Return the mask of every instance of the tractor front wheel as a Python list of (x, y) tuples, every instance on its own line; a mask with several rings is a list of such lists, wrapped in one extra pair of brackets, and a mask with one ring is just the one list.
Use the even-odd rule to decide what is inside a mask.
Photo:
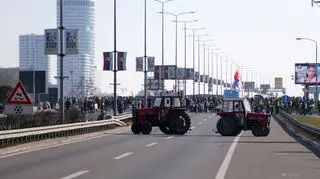
[(144, 134), (150, 134), (152, 130), (152, 126), (150, 122), (143, 122), (141, 126), (141, 132)]
[(252, 134), (256, 137), (264, 137), (269, 135), (270, 131), (271, 130), (267, 127), (263, 127), (259, 125), (255, 125), (252, 129)]
[(141, 130), (141, 126), (138, 124), (137, 123), (133, 123), (131, 126), (131, 131), (135, 134), (140, 134)]
[(217, 123), (217, 127), (218, 133), (222, 135), (223, 136), (233, 136), (239, 132), (236, 128), (236, 124), (235, 120), (231, 119), (233, 118), (222, 117), (222, 119), (221, 117)]

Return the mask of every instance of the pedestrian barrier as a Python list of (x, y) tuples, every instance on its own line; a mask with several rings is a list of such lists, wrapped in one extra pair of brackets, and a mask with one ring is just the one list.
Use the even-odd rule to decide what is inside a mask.
[(111, 129), (118, 126), (126, 126), (126, 122), (132, 118), (132, 114), (122, 114), (124, 115), (115, 116), (111, 119), (98, 121), (82, 122), (70, 124), (56, 125), (54, 126), (38, 127), (22, 129), (12, 130), (0, 131), (0, 144), (1, 148), (23, 143), (40, 140), (59, 137), (76, 135), (93, 132), (104, 130)]
[(320, 140), (320, 129), (304, 123), (297, 120), (293, 117), (285, 112), (281, 110), (279, 112), (282, 117), (284, 118), (292, 125), (296, 128), (300, 130), (306, 134), (310, 136), (312, 136), (319, 140)]

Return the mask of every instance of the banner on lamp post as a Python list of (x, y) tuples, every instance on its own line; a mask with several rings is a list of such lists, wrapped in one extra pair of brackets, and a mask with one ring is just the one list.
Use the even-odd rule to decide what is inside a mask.
[(185, 78), (185, 69), (183, 68), (177, 68), (177, 74), (176, 79), (180, 80), (184, 80)]
[(155, 68), (155, 57), (147, 57), (148, 66), (147, 71), (150, 72), (154, 72)]
[(192, 68), (187, 68), (185, 72), (185, 76), (186, 74), (185, 79), (188, 80), (193, 80), (194, 78), (194, 69)]
[(117, 70), (121, 71), (125, 71), (126, 69), (126, 62), (127, 52), (118, 52), (117, 55)]
[(199, 82), (199, 72), (195, 72), (194, 79), (195, 82)]
[(106, 71), (112, 71), (113, 69), (113, 52), (103, 52), (103, 60), (104, 58), (103, 65), (103, 70)]
[(143, 72), (143, 58), (145, 57), (136, 57), (136, 71), (139, 72)]
[(59, 53), (58, 39), (59, 39), (58, 33), (58, 29), (45, 29), (45, 45), (44, 54), (49, 55), (58, 55)]
[(78, 45), (78, 31), (80, 30), (76, 29), (66, 29), (65, 32), (65, 53), (66, 55), (73, 54), (79, 54)]

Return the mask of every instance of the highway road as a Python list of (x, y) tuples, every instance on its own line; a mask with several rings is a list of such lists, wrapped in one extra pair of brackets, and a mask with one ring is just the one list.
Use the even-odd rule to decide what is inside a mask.
[(274, 120), (271, 124), (271, 133), (268, 137), (260, 138), (253, 137), (250, 132), (244, 132), (236, 137), (222, 137), (212, 131), (215, 127), (218, 117), (214, 114), (207, 113), (205, 114), (192, 114), (192, 131), (183, 136), (172, 136), (162, 134), (157, 128), (153, 128), (152, 135), (132, 135), (128, 127), (78, 136), (55, 139), (31, 143), (0, 150), (0, 179), (70, 179), (74, 178), (81, 179), (220, 179), (224, 178), (229, 179), (275, 179), (290, 178), (313, 179), (320, 178), (320, 160), (303, 146), (287, 135)]

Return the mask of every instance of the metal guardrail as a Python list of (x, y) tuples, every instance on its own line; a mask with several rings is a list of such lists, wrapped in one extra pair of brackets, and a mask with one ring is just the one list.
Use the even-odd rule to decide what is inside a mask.
[(32, 141), (58, 137), (74, 135), (93, 132), (113, 128), (116, 126), (125, 126), (126, 124), (124, 121), (128, 120), (132, 118), (132, 114), (122, 114), (124, 115), (115, 116), (111, 119), (98, 121), (82, 122), (70, 124), (57, 125), (53, 126), (40, 127), (21, 129), (12, 130), (0, 131), (0, 146), (1, 148), (17, 144), (24, 143)]
[(285, 112), (281, 110), (279, 112), (281, 116), (288, 120), (292, 125), (297, 128), (308, 134), (313, 136), (318, 139), (320, 139), (320, 129), (304, 123), (297, 120), (293, 117)]

